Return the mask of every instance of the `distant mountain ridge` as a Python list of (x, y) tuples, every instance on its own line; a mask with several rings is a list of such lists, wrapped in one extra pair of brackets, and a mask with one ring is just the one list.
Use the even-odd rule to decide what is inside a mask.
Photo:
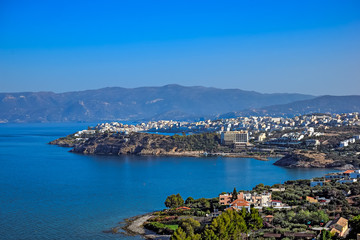
[(266, 115), (271, 116), (281, 116), (292, 117), (297, 115), (301, 115), (313, 113), (341, 113), (360, 112), (360, 95), (340, 96), (333, 96), (325, 95), (327, 96), (322, 96), (311, 99), (303, 100), (285, 104), (275, 105), (263, 107), (262, 108), (250, 109), (238, 112), (231, 112), (224, 114), (220, 115), (219, 118), (228, 118), (242, 116), (255, 115), (262, 116)]
[(156, 120), (163, 119), (186, 120), (214, 116), (222, 113), (262, 108), (267, 106), (291, 103), (295, 101), (308, 100), (316, 97), (310, 95), (281, 93), (273, 94), (264, 94), (252, 91), (246, 91), (238, 89), (222, 89), (206, 87), (187, 87), (173, 84), (160, 87), (150, 87), (130, 88), (112, 87), (95, 90), (62, 93), (42, 92), (0, 93), (0, 122), (52, 122), (85, 121), (138, 120)]

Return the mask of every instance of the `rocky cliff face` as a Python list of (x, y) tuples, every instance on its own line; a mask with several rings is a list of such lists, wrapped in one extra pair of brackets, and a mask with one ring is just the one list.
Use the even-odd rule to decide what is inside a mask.
[(327, 168), (336, 167), (336, 163), (331, 159), (327, 159), (325, 154), (324, 153), (316, 152), (304, 152), (297, 150), (285, 156), (279, 160), (274, 163), (274, 165), (287, 167), (294, 168)]
[[(222, 156), (233, 156), (229, 153), (225, 155), (219, 147), (220, 140), (219, 135), (212, 133), (200, 134), (185, 136), (169, 136), (163, 135), (133, 132), (128, 135), (117, 133), (99, 133), (90, 136), (88, 135), (77, 137), (72, 135), (52, 141), (50, 144), (72, 148), (71, 152), (84, 154), (105, 155), (147, 155), (170, 156), (204, 156), (205, 150), (209, 153), (223, 154)], [(314, 150), (294, 150), (273, 164), (280, 166), (294, 168), (343, 168), (350, 169), (355, 167), (359, 167), (357, 163), (344, 161), (341, 159), (334, 159), (330, 156), (322, 152)], [(241, 153), (233, 155), (235, 157), (254, 157)]]
[(85, 139), (79, 139), (69, 136), (65, 138), (61, 138), (49, 143), (51, 144), (66, 147), (73, 147), (72, 152), (85, 154), (106, 155), (125, 155), (129, 154), (140, 155), (157, 155), (188, 156), (198, 156), (204, 153), (204, 151), (190, 151), (176, 146), (174, 139), (170, 136), (159, 135), (155, 134), (139, 133), (134, 132), (128, 135), (118, 134), (104, 134)]

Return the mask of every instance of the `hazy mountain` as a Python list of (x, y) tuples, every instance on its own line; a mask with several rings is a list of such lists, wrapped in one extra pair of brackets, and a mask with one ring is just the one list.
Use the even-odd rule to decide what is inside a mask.
[(314, 98), (314, 96), (299, 94), (263, 94), (251, 91), (245, 91), (237, 89), (222, 89), (203, 87), (187, 87), (176, 85), (168, 85), (161, 87), (143, 87), (130, 89), (117, 87), (66, 93), (40, 92), (0, 93), (0, 121), (5, 122), (13, 122), (86, 121), (117, 120), (181, 119), (191, 119), (234, 111), (240, 111), (251, 108), (261, 108), (267, 106), (287, 103)]
[(228, 118), (240, 116), (257, 115), (282, 116), (286, 116), (291, 117), (296, 115), (300, 115), (312, 113), (339, 113), (360, 112), (360, 96), (356, 95), (352, 96), (325, 96), (317, 97), (312, 99), (297, 101), (291, 103), (276, 105), (253, 109), (248, 109), (243, 111), (235, 112), (231, 112), (218, 116), (221, 118)]

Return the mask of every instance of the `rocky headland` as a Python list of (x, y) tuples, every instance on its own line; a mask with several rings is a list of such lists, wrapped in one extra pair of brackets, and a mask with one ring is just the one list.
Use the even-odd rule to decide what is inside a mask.
[[(204, 155), (206, 147), (210, 148), (214, 141), (216, 141), (216, 136), (200, 135), (196, 137), (188, 136), (170, 136), (155, 134), (133, 132), (129, 134), (98, 134), (91, 136), (79, 138), (72, 135), (52, 141), (49, 144), (65, 147), (71, 147), (71, 152), (86, 154), (105, 155), (145, 155), (190, 156), (199, 156)], [(196, 143), (193, 145), (187, 143), (189, 139)]]
[(111, 133), (100, 133), (89, 136), (76, 137), (74, 134), (54, 140), (48, 144), (72, 148), (70, 152), (95, 155), (144, 155), (167, 156), (185, 156), (189, 157), (212, 156), (217, 156), (237, 158), (253, 158), (258, 160), (267, 161), (269, 157), (278, 157), (283, 155), (274, 154), (266, 156), (253, 154), (246, 152), (234, 152), (224, 151), (220, 145), (220, 135), (213, 133), (196, 134), (187, 136), (179, 135), (170, 136), (164, 135), (137, 132), (133, 132), (129, 134)]
[(207, 133), (188, 135), (174, 135), (172, 136), (139, 132), (132, 132), (128, 134), (120, 133), (96, 132), (95, 134), (81, 135), (73, 134), (50, 142), (49, 144), (72, 148), (70, 152), (95, 155), (143, 155), (166, 156), (186, 156), (190, 157), (211, 156), (233, 157), (240, 158), (254, 158), (260, 160), (267, 160), (268, 157), (282, 157), (273, 164), (279, 166), (293, 168), (325, 168), (354, 169), (359, 167), (357, 148), (352, 151), (345, 152), (337, 151), (333, 151), (334, 146), (327, 144), (322, 145), (322, 149), (290, 149), (286, 152), (279, 152), (273, 151), (266, 155), (255, 152), (250, 149), (238, 150), (227, 147), (220, 144), (220, 135), (216, 133)]
[(308, 151), (294, 150), (280, 159), (273, 164), (275, 165), (284, 167), (295, 168), (329, 168), (346, 169), (344, 170), (351, 169), (356, 169), (352, 164), (347, 164), (328, 157), (325, 153), (320, 152), (316, 151)]
[(305, 152), (297, 151), (295, 150), (274, 163), (274, 165), (293, 168), (329, 168), (334, 167), (333, 165), (335, 161), (331, 159), (327, 159), (325, 154), (313, 151), (311, 152)]

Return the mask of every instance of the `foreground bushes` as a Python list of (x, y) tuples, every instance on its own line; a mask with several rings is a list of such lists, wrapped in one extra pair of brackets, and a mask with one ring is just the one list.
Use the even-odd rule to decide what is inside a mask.
[(178, 227), (178, 225), (169, 225), (158, 222), (149, 222), (145, 224), (145, 228), (146, 228), (155, 232), (159, 234), (173, 234), (174, 232)]

